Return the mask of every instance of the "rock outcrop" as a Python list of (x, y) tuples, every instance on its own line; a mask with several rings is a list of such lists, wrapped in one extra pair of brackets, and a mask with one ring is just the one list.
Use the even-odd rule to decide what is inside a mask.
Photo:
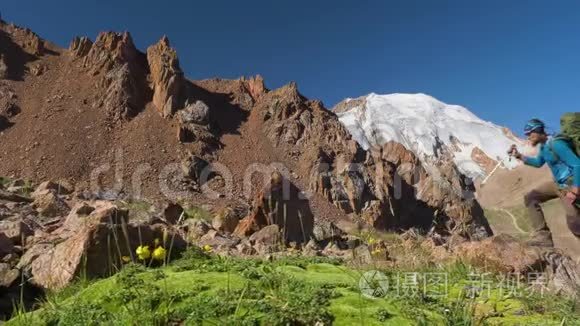
[(426, 170), (414, 154), (397, 143), (389, 142), (380, 147), (365, 151), (356, 143), (334, 114), (325, 109), (320, 102), (307, 100), (299, 93), (296, 84), (290, 84), (262, 95), (255, 108), (263, 115), (265, 133), (274, 145), (283, 149), (300, 168), (299, 174), (308, 175), (309, 189), (323, 196), (346, 213), (354, 213), (361, 216), (371, 225), (378, 228), (398, 230), (415, 226), (428, 231), (435, 223), (445, 225), (443, 233), (460, 232), (466, 237), (478, 239), (492, 234), (483, 216), (483, 212), (476, 201), (470, 196), (471, 184), (451, 165), (435, 170)]
[(177, 136), (180, 142), (187, 143), (198, 142), (208, 144), (216, 143), (215, 136), (211, 131), (210, 120), (210, 108), (203, 102), (199, 100), (193, 103), (187, 103), (185, 107), (178, 111), (178, 118), (179, 124)]
[(282, 230), (284, 240), (294, 242), (305, 243), (312, 238), (312, 232), (314, 224), (314, 217), (309, 206), (308, 200), (304, 198), (299, 189), (279, 172), (273, 172), (270, 182), (258, 195), (255, 200), (250, 214), (241, 220), (233, 233), (239, 236), (249, 236), (254, 233), (267, 226), (275, 224)]
[(174, 49), (170, 46), (168, 38), (165, 36), (156, 44), (147, 48), (147, 58), (151, 73), (152, 84), (154, 93), (153, 96), (153, 103), (163, 117), (167, 117), (171, 116), (179, 109), (183, 108), (184, 102), (185, 81), (183, 73), (180, 67), (177, 55)]
[(148, 89), (146, 84), (147, 64), (144, 55), (137, 50), (129, 33), (101, 32), (92, 44), (86, 37), (75, 37), (69, 47), (69, 51), (73, 56), (81, 61), (82, 65), (91, 75), (100, 76), (99, 88), (103, 95), (95, 104), (96, 107), (101, 107), (108, 111), (115, 120), (132, 118), (142, 109), (148, 99)]
[(93, 45), (93, 42), (87, 37), (80, 37), (76, 36), (78, 37), (74, 37), (69, 46), (69, 51), (74, 57), (78, 57), (79, 58), (87, 56), (91, 49)]
[[(93, 277), (110, 275), (123, 264), (123, 257), (127, 257), (131, 260), (136, 260), (135, 249), (140, 245), (144, 244), (153, 245), (155, 239), (168, 239), (174, 241), (174, 249), (183, 248), (183, 241), (180, 236), (174, 237), (170, 229), (163, 225), (136, 224), (129, 221), (127, 211), (119, 208), (110, 202), (97, 201), (92, 203), (79, 203), (66, 218), (60, 227), (36, 242), (32, 241), (31, 246), (22, 258), (19, 264), (20, 268), (31, 277), (31, 281), (34, 285), (47, 289), (57, 289), (66, 286), (80, 273), (84, 273), (89, 277)], [(164, 238), (164, 232), (169, 234)], [(169, 244), (163, 243), (164, 247)]]
[(7, 24), (3, 22), (0, 22), (0, 26), (6, 33), (10, 35), (12, 41), (22, 49), (26, 53), (33, 56), (42, 56), (45, 52), (45, 42), (38, 35), (27, 28), (23, 28), (12, 24)]
[(243, 78), (241, 80), (245, 89), (248, 91), (254, 101), (256, 101), (260, 99), (260, 97), (268, 91), (265, 86), (264, 81), (262, 76), (258, 75), (256, 76), (250, 77), (249, 79)]

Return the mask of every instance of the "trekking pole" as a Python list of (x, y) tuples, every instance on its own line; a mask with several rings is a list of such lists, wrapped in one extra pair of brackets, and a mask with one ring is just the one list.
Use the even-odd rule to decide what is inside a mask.
[(499, 161), (495, 167), (492, 170), (481, 183), (480, 186), (481, 187), (483, 187), (487, 181), (503, 163), (503, 160), (499, 160)]
[[(497, 164), (488, 175), (484, 179), (480, 185), (480, 187), (483, 187), (487, 181), (495, 172), (503, 163), (503, 160), (498, 158), (499, 159)], [(512, 158), (517, 150), (515, 147), (508, 153), (508, 161), (511, 162)]]

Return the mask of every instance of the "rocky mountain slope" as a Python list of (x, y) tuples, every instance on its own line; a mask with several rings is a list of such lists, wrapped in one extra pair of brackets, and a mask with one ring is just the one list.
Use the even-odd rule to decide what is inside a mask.
[[(322, 103), (304, 98), (293, 83), (276, 90), (268, 90), (260, 76), (248, 79), (191, 81), (184, 76), (176, 54), (165, 37), (142, 53), (136, 49), (129, 33), (103, 32), (93, 42), (85, 37), (74, 38), (68, 49), (61, 49), (41, 39), (31, 31), (4, 22), (0, 25), (2, 38), (2, 61), (6, 72), (1, 82), (3, 129), (0, 138), (0, 174), (38, 181), (49, 179), (67, 179), (80, 191), (87, 191), (96, 196), (122, 196), (189, 201), (217, 209), (222, 206), (240, 206), (250, 219), (254, 200), (274, 170), (278, 170), (299, 194), (305, 194), (308, 212), (318, 219), (337, 219), (391, 229), (415, 227), (428, 230), (436, 219), (444, 234), (461, 229), (464, 236), (485, 237), (488, 233), (478, 202), (464, 195), (470, 188), (453, 165), (443, 165), (441, 175), (434, 179), (414, 153), (395, 142), (367, 151), (355, 142), (333, 113), (324, 108)], [(207, 166), (213, 171), (207, 180), (199, 180)], [(263, 174), (250, 173), (255, 167)]]

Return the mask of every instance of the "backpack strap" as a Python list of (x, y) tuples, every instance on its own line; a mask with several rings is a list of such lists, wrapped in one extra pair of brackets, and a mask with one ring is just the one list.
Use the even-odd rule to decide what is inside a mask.
[(560, 158), (553, 148), (553, 142), (557, 140), (559, 140), (564, 141), (569, 148), (575, 153), (576, 153), (572, 139), (566, 135), (558, 134), (551, 138), (548, 142), (548, 147), (550, 151), (557, 161), (560, 161)]
[(554, 141), (558, 139), (559, 138), (555, 138), (557, 137), (550, 139), (547, 144), (550, 151), (554, 157), (557, 161), (560, 161), (560, 159), (558, 155), (554, 149), (553, 144)]

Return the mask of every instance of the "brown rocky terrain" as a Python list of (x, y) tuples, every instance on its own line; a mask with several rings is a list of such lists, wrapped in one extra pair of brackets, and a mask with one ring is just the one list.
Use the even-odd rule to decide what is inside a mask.
[[(316, 219), (354, 220), (358, 217), (376, 227), (399, 229), (414, 226), (429, 229), (435, 217), (447, 221), (447, 232), (457, 225), (470, 225), (474, 228), (463, 235), (487, 236), (478, 202), (460, 196), (465, 189), (456, 170), (449, 166), (443, 182), (432, 180), (412, 154), (396, 144), (387, 145), (375, 153), (365, 152), (355, 143), (333, 114), (324, 108), (322, 103), (304, 98), (293, 83), (276, 90), (268, 90), (260, 76), (251, 79), (188, 81), (180, 69), (177, 55), (166, 36), (142, 54), (134, 45), (129, 33), (101, 32), (94, 43), (85, 37), (75, 38), (68, 49), (61, 49), (49, 44), (33, 33), (2, 22), (3, 46), (1, 50), (10, 74), (1, 83), (5, 128), (0, 137), (0, 174), (39, 182), (48, 179), (64, 179), (81, 189), (94, 192), (162, 200), (186, 199), (199, 204), (208, 204), (215, 207), (231, 205), (249, 205), (275, 166), (299, 192), (304, 194)], [(203, 170), (208, 166), (215, 170), (225, 168), (227, 172), (215, 172), (207, 182), (198, 182)], [(230, 192), (208, 196), (201, 190), (221, 188)], [(244, 179), (249, 180), (253, 187), (244, 186)], [(259, 173), (247, 173), (253, 166)]]
[[(17, 280), (25, 280), (27, 297), (35, 298), (40, 290), (63, 288), (84, 270), (89, 276), (105, 276), (127, 260), (135, 260), (135, 247), (159, 239), (177, 252), (189, 243), (232, 255), (269, 255), (279, 246), (297, 248), (308, 254), (347, 257), (370, 250), (355, 233), (368, 228), (426, 235), (425, 246), (447, 258), (472, 253), (477, 257), (496, 254), (486, 248), (492, 240), (473, 242), (491, 236), (482, 208), (472, 195), (474, 190), (453, 164), (442, 161), (433, 176), (412, 153), (394, 141), (366, 152), (354, 141), (333, 112), (326, 109), (320, 101), (305, 99), (294, 82), (270, 91), (260, 76), (232, 80), (212, 79), (196, 81), (187, 79), (166, 36), (144, 53), (136, 49), (129, 33), (102, 32), (94, 42), (84, 36), (73, 39), (68, 50), (57, 47), (25, 29), (0, 21), (0, 177), (0, 213), (0, 313), (6, 313), (20, 290)], [(536, 266), (554, 266), (542, 256), (534, 256), (512, 269)], [(510, 264), (510, 257), (527, 250), (504, 241), (513, 253), (500, 257), (501, 263)], [(207, 221), (196, 217), (191, 209), (209, 212)], [(577, 283), (576, 276), (561, 281)], [(575, 267), (567, 262), (565, 272)]]

